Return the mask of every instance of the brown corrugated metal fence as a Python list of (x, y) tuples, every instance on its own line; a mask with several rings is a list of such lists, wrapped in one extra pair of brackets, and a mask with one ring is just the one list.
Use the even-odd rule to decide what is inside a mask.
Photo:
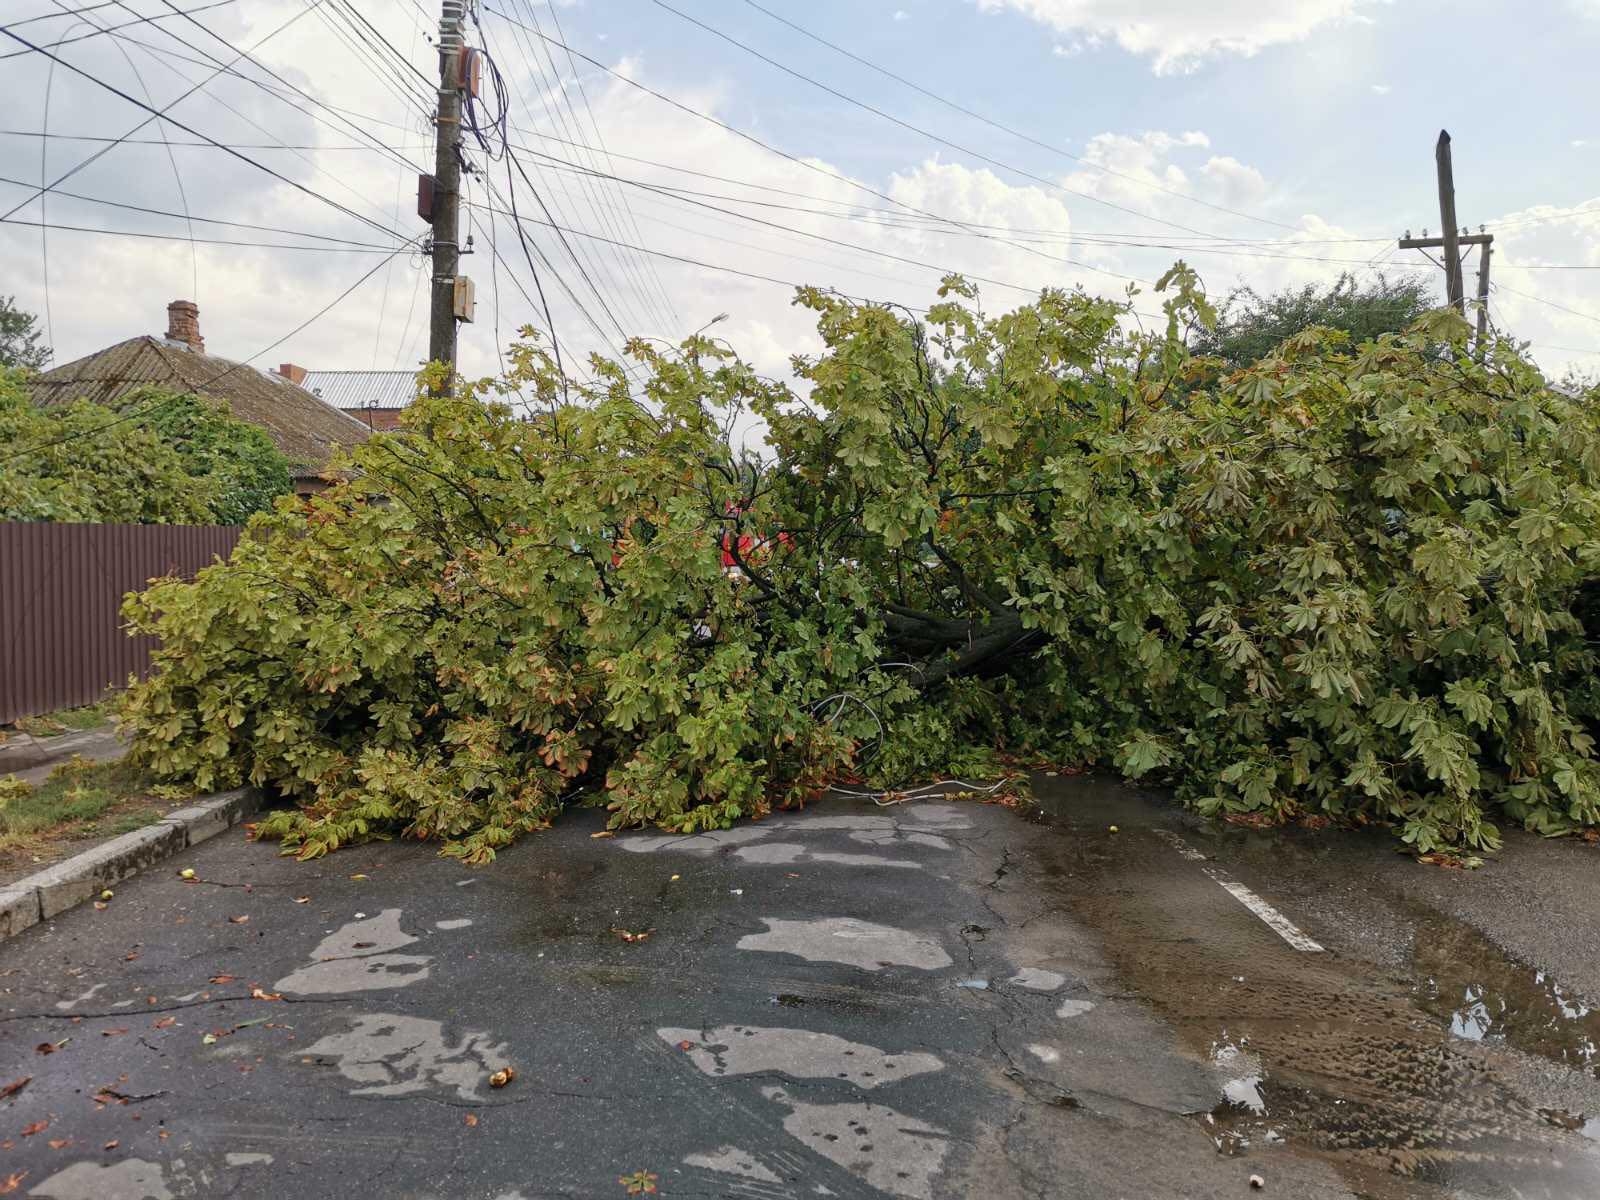
[(0, 522), (0, 724), (42, 712), (94, 703), (109, 688), (124, 685), (129, 675), (147, 672), (154, 638), (127, 636), (119, 610), (125, 594), (143, 588), (150, 579), (175, 573), (187, 577), (218, 558), (227, 558), (241, 536), (240, 527)]

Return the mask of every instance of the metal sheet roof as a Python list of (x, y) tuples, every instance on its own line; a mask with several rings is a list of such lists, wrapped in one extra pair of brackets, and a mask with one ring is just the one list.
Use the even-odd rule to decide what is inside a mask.
[(381, 371), (337, 370), (308, 370), (301, 386), (329, 404), (342, 409), (369, 408), (404, 408), (416, 398), (416, 371), (396, 370)]

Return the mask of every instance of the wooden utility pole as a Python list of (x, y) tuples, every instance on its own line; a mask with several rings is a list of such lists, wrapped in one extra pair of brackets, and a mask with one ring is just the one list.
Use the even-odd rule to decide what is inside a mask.
[(1438, 194), (1447, 285), (1448, 303), (1464, 315), (1464, 287), (1457, 227), (1450, 137), (1447, 131), (1441, 129), (1436, 145), (1436, 162)]
[(429, 359), (447, 365), (453, 377), (457, 354), (456, 282), (460, 258), (459, 233), (460, 150), (462, 99), (461, 63), (465, 0), (442, 0), (439, 45), (439, 84), (436, 120), (436, 152), (431, 201), (431, 255), (432, 263)]
[(1487, 341), (1488, 309), (1488, 301), (1490, 274), (1490, 263), (1492, 252), (1492, 235), (1484, 235), (1487, 239), (1480, 246), (1479, 252), (1478, 283), (1477, 342), (1480, 358)]
[(1487, 336), (1487, 304), (1489, 285), (1489, 269), (1493, 235), (1486, 233), (1470, 234), (1457, 226), (1450, 137), (1447, 131), (1441, 130), (1436, 145), (1436, 168), (1442, 236), (1414, 238), (1408, 233), (1396, 243), (1400, 249), (1440, 249), (1443, 253), (1443, 265), (1446, 275), (1448, 303), (1465, 316), (1464, 276), (1462, 259), (1463, 247), (1479, 247), (1477, 336), (1480, 347), (1485, 344)]

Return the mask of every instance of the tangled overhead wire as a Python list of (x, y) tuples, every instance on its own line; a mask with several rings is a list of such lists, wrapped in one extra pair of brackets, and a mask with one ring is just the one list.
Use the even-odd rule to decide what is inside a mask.
[(510, 104), (508, 90), (499, 68), (487, 51), (480, 49), (470, 52), (481, 57), (484, 68), (481, 96), (474, 96), (469, 89), (464, 95), (463, 126), (469, 132), (481, 151), (489, 161), (499, 161), (507, 152), (508, 125)]

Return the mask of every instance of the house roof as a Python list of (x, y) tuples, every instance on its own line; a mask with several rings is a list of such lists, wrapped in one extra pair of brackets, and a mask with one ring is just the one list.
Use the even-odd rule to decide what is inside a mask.
[(401, 408), (362, 407), (364, 408), (346, 408), (341, 410), (375, 432), (392, 432), (402, 429), (401, 419), (406, 410)]
[(301, 386), (328, 404), (342, 409), (373, 408), (403, 409), (415, 399), (417, 391), (417, 371), (410, 370), (307, 370)]
[(287, 380), (231, 360), (190, 350), (185, 344), (147, 335), (132, 338), (33, 377), (26, 385), (34, 402), (43, 406), (63, 405), (81, 397), (114, 408), (131, 393), (150, 386), (203, 395), (226, 402), (233, 416), (262, 428), (291, 462), (299, 467), (321, 468), (336, 448), (352, 446), (371, 436), (369, 428)]

